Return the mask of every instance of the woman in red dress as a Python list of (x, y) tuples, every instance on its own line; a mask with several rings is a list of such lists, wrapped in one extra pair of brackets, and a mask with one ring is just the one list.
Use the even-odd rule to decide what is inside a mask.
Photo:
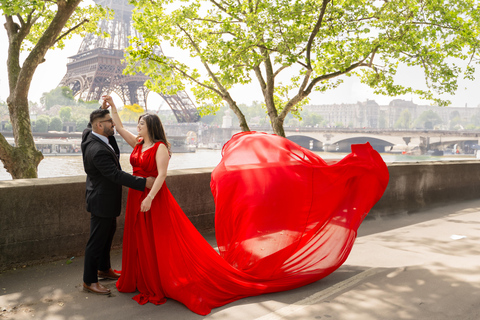
[(179, 301), (198, 314), (205, 315), (215, 308), (244, 297), (296, 288), (316, 281), (335, 271), (346, 259), (353, 245), (358, 227), (370, 209), (381, 197), (388, 183), (388, 170), (380, 156), (369, 144), (352, 146), (352, 153), (337, 163), (326, 163), (317, 155), (283, 138), (273, 135), (252, 132), (236, 134), (222, 149), (222, 160), (212, 173), (211, 187), (216, 206), (215, 227), (219, 253), (215, 251), (195, 228), (178, 205), (165, 184), (170, 152), (164, 131), (158, 116), (150, 114), (141, 116), (137, 126), (139, 138), (123, 128), (111, 97), (106, 96), (105, 101), (112, 106), (112, 115), (119, 133), (134, 148), (130, 159), (135, 175), (157, 177), (152, 189), (143, 191), (129, 190), (124, 232), (121, 276), (116, 285), (120, 292), (140, 292), (133, 299), (140, 303), (164, 304), (167, 297)]

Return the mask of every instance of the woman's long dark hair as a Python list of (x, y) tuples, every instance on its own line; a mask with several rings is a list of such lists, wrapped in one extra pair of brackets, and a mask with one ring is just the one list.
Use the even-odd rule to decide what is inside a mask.
[[(163, 142), (166, 146), (170, 154), (171, 154), (170, 148), (170, 144), (167, 139), (164, 128), (160, 119), (157, 114), (145, 113), (139, 117), (138, 122), (143, 119), (145, 121), (150, 139), (155, 143), (159, 141)], [(143, 139), (140, 143), (140, 144), (144, 143)]]

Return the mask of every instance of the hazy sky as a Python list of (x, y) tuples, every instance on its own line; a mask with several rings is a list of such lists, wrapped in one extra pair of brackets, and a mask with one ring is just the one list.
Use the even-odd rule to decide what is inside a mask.
[[(48, 92), (56, 87), (66, 73), (67, 58), (76, 54), (82, 40), (78, 37), (68, 42), (64, 49), (49, 50), (46, 56), (46, 62), (42, 63), (37, 69), (30, 88), (29, 100), (39, 102), (40, 98), (44, 92)], [(371, 89), (364, 85), (354, 78), (346, 78), (345, 82), (338, 88), (322, 94), (318, 93), (311, 94), (311, 104), (354, 103), (358, 101), (374, 100), (381, 105), (387, 104), (394, 98), (374, 95)], [(476, 72), (477, 80), (473, 81), (461, 81), (456, 96), (449, 97), (452, 102), (452, 106), (464, 107), (467, 103), (468, 107), (477, 107), (480, 103), (480, 70)], [(0, 75), (0, 100), (5, 101), (9, 95), (6, 63), (7, 57), (8, 40), (5, 28), (0, 28)], [(263, 101), (262, 95), (255, 80), (252, 85), (239, 87), (231, 92), (234, 99), (239, 103), (249, 104), (253, 101)], [(399, 74), (401, 81), (424, 83), (420, 73), (410, 70), (402, 70)], [(150, 93), (148, 101), (149, 109), (154, 109), (163, 104), (163, 108), (167, 107), (161, 98), (154, 93)], [(163, 52), (168, 56), (177, 56), (183, 53), (163, 45)], [(431, 104), (428, 102), (422, 101), (417, 96), (409, 96), (395, 97), (410, 100), (418, 104)], [(0, 21), (2, 27), (5, 22), (3, 15)], [(121, 105), (120, 99), (115, 98), (116, 104)], [(190, 94), (191, 99), (194, 95)]]

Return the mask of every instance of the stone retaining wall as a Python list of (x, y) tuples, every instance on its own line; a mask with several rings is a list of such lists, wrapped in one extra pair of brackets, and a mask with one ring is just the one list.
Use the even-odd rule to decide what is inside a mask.
[[(85, 176), (5, 181), (0, 181), (0, 271), (15, 267), (83, 255), (85, 245), (88, 238), (90, 214), (85, 211), (84, 197), (85, 191)], [(480, 190), (480, 161), (464, 161), (452, 162), (443, 162), (401, 163), (389, 164), (390, 182), (383, 197), (371, 211), (367, 218), (376, 218), (389, 215), (410, 213), (430, 207), (452, 202), (469, 200), (478, 198)], [(210, 188), (210, 179), (211, 169), (170, 170), (166, 181), (169, 188), (183, 210), (200, 232), (211, 232), (214, 227), (214, 203)], [(119, 247), (122, 242), (124, 214), (118, 220), (118, 227), (113, 246)], [(124, 207), (128, 189), (124, 188)]]
[[(0, 181), (0, 271), (20, 266), (61, 259), (65, 259), (84, 254), (85, 245), (89, 235), (90, 214), (85, 210), (85, 184), (86, 176)], [(197, 169), (169, 171), (166, 182), (171, 192), (181, 207), (196, 227), (203, 232), (213, 231), (214, 225), (214, 206), (213, 197), (210, 190), (210, 177), (212, 169)], [(114, 247), (121, 246), (123, 236), (124, 212), (128, 192), (128, 188), (123, 189), (123, 212), (117, 221), (117, 230), (114, 240)]]

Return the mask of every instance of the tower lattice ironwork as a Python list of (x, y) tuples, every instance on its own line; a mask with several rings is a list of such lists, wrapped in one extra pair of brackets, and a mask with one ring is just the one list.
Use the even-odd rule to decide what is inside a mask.
[[(139, 104), (147, 108), (147, 97), (150, 91), (144, 84), (148, 77), (141, 73), (134, 75), (123, 75), (125, 64), (121, 62), (124, 58), (124, 51), (129, 45), (129, 36), (142, 37), (132, 26), (132, 5), (128, 4), (128, 0), (94, 0), (96, 3), (114, 10), (115, 15), (113, 20), (103, 20), (98, 24), (101, 30), (108, 33), (111, 37), (103, 37), (90, 33), (83, 40), (77, 54), (69, 58), (66, 74), (59, 85), (71, 87), (74, 95), (85, 101), (100, 100), (101, 96), (115, 92), (122, 100), (125, 105)], [(159, 94), (165, 100), (172, 110), (178, 122), (195, 122), (200, 119), (196, 108), (186, 92), (180, 91), (175, 95)], [(163, 55), (161, 48), (157, 46), (155, 54)]]

